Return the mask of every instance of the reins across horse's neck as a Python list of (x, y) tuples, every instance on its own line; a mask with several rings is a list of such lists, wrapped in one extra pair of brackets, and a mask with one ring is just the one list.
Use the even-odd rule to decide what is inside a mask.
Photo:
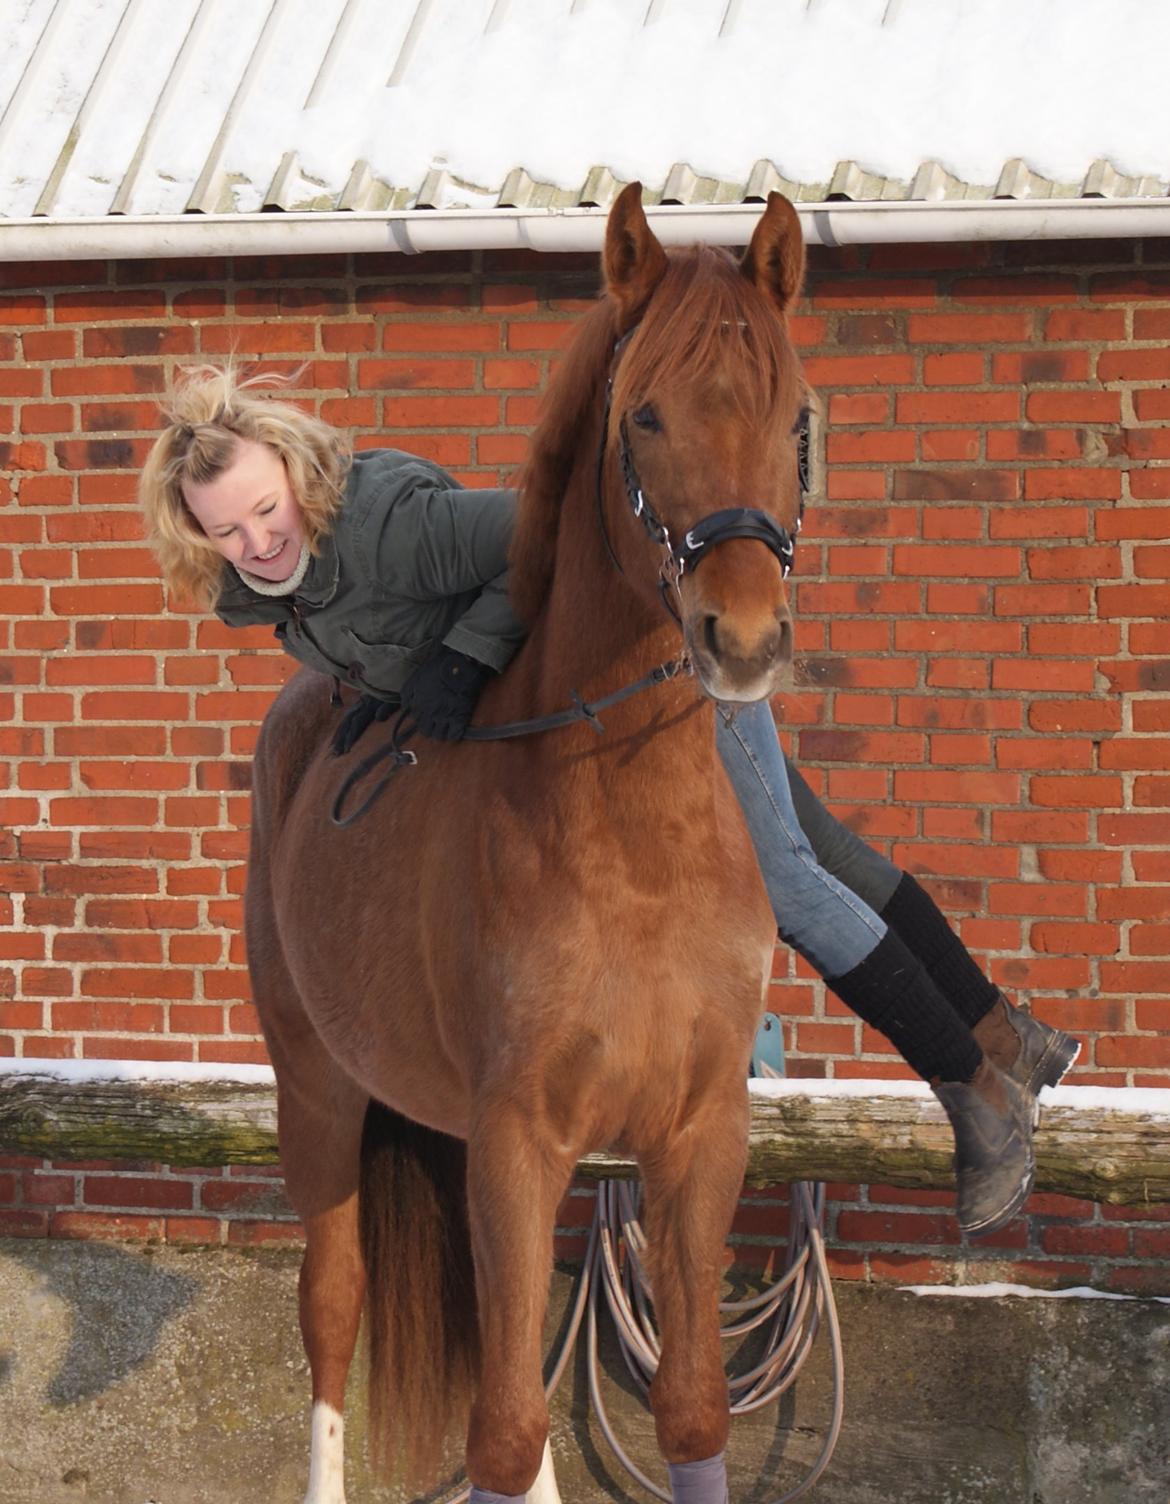
[[(568, 707), (541, 717), (489, 726), (470, 726), (464, 734), (463, 741), (482, 742), (512, 739), (558, 729), (582, 722), (588, 723), (600, 736), (606, 730), (599, 713), (647, 689), (668, 682), (680, 674), (692, 672), (685, 656), (676, 660), (658, 665), (640, 679), (592, 702), (585, 702), (577, 691), (571, 691), (572, 703)], [(375, 751), (347, 775), (332, 805), (330, 815), (332, 822), (342, 828), (352, 825), (377, 801), (395, 774), (403, 767), (418, 765), (418, 754), (404, 745), (417, 729), (405, 708), (395, 720), (389, 742)], [(352, 788), (381, 762), (388, 760), (392, 763), (390, 770), (355, 811), (343, 817), (341, 811)]]

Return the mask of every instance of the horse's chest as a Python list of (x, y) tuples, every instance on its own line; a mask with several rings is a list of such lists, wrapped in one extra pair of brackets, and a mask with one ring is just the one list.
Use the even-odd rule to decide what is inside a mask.
[(628, 998), (632, 992), (737, 985), (758, 995), (759, 977), (775, 934), (774, 922), (738, 809), (696, 797), (686, 782), (668, 799), (661, 779), (641, 789), (642, 797), (617, 800), (614, 788), (558, 787), (558, 805), (490, 804), (478, 846), (485, 865), (480, 933), (488, 937), (494, 960), (521, 989), (534, 978), (587, 989), (591, 999)]
[(522, 988), (534, 980), (588, 995), (590, 1008), (614, 1010), (611, 1022), (619, 1029), (631, 1000), (668, 994), (700, 1000), (746, 992), (757, 1006), (761, 976), (775, 938), (775, 927), (766, 903), (761, 909), (750, 884), (736, 886), (663, 871), (642, 871), (634, 878), (617, 863), (601, 863), (587, 871), (566, 868), (558, 873), (546, 872), (530, 903), (510, 906), (506, 920), (498, 917), (490, 932), (493, 950)]
[(632, 900), (648, 902), (715, 902), (735, 897), (758, 886), (758, 873), (737, 809), (730, 819), (715, 820), (710, 808), (689, 809), (681, 799), (618, 801), (602, 786), (588, 798), (568, 799), (534, 813), (513, 809), (492, 809), (480, 830), (480, 853), (493, 889), (502, 896), (517, 892), (528, 902), (533, 891), (587, 899), (590, 904), (620, 908)]

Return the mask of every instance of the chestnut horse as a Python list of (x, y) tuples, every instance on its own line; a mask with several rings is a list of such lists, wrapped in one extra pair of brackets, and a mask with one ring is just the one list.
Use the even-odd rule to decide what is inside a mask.
[[(602, 696), (685, 652), (693, 670), (606, 711), (604, 735), (587, 724), (485, 745), (427, 743), (369, 815), (342, 831), (328, 817), (345, 765), (329, 756), (329, 681), (299, 673), (269, 711), (258, 743), (246, 928), (254, 991), (277, 1078), (282, 1169), (307, 1235), (299, 1302), (314, 1399), (309, 1504), (342, 1504), (342, 1401), (365, 1298), (370, 1336), (372, 1435), (413, 1478), (434, 1477), (447, 1427), (466, 1424), (466, 1468), (479, 1496), (557, 1497), (541, 1466), (548, 1436), (541, 1347), (556, 1211), (581, 1155), (607, 1145), (636, 1156), (645, 1184), (644, 1222), (663, 1351), (650, 1394), (661, 1452), (674, 1465), (712, 1459), (724, 1449), (729, 1421), (717, 1313), (722, 1253), (744, 1172), (748, 1126), (747, 1070), (777, 930), (742, 817), (715, 750), (715, 714), (773, 693), (791, 654), (785, 556), (798, 521), (797, 432), (803, 388), (785, 317), (801, 283), (805, 255), (795, 210), (772, 194), (741, 263), (710, 247), (666, 253), (650, 230), (634, 183), (610, 211), (603, 260), (606, 294), (582, 319), (555, 375), (522, 478), (511, 570), (515, 608), (532, 629), (517, 658), (481, 699), (477, 723), (510, 722)], [(730, 507), (751, 526), (720, 526), (697, 566), (692, 547)]]

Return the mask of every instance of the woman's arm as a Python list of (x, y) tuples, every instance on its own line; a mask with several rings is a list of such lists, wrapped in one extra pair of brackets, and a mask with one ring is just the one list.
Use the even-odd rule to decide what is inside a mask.
[(515, 519), (516, 492), (509, 490), (476, 490), (438, 486), (428, 479), (400, 488), (385, 512), (373, 560), (379, 578), (415, 598), (431, 600), (477, 592), (476, 598), (444, 636), (443, 644), (499, 671), (508, 663), (526, 632), (512, 611), (508, 597), (507, 561)]

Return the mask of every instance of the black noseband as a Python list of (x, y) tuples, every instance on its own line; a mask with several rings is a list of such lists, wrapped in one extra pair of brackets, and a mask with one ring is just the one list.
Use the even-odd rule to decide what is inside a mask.
[(785, 578), (791, 572), (794, 556), (794, 541), (789, 532), (761, 510), (745, 508), (728, 508), (708, 515), (687, 532), (681, 544), (672, 549), (680, 568), (695, 568), (709, 548), (735, 538), (743, 538), (763, 542), (779, 560)]

